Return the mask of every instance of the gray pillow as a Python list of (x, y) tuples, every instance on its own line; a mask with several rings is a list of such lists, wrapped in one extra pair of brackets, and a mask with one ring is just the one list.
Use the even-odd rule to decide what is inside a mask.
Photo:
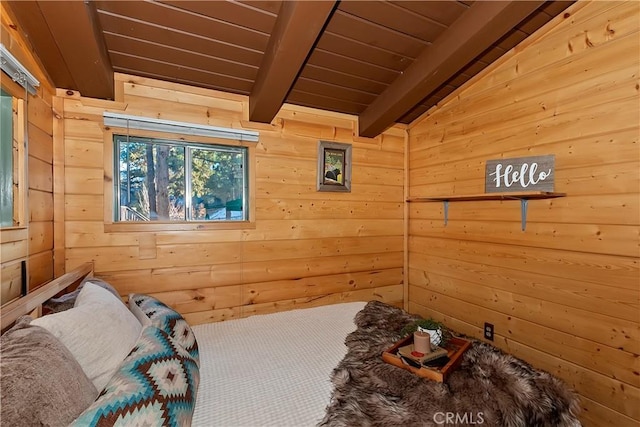
[(0, 418), (4, 426), (67, 426), (93, 403), (99, 393), (69, 351), (61, 342), (45, 329), (29, 324), (32, 319), (26, 315), (18, 320), (15, 326), (0, 337), (0, 381), (1, 401)]
[(52, 298), (48, 300), (43, 304), (43, 308), (47, 309), (48, 313), (56, 313), (73, 308), (77, 297), (84, 285), (88, 282), (95, 284), (107, 290), (120, 299), (120, 296), (116, 289), (109, 283), (101, 279), (94, 277), (89, 277), (84, 279), (77, 289), (73, 291), (56, 298)]

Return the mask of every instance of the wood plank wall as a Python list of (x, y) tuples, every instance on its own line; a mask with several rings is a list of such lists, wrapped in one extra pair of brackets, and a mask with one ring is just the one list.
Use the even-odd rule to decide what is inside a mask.
[[(28, 157), (27, 162), (28, 178), (26, 226), (18, 229), (5, 229), (0, 239), (1, 245), (1, 279), (4, 296), (6, 286), (14, 287), (20, 283), (20, 271), (17, 267), (22, 260), (27, 260), (28, 286), (31, 291), (54, 278), (54, 220), (53, 197), (53, 124), (52, 101), (54, 90), (38, 59), (34, 57), (14, 21), (11, 13), (3, 3), (1, 9), (1, 29), (0, 40), (5, 46), (41, 83), (35, 95), (29, 95), (27, 104), (28, 130)], [(16, 84), (5, 74), (0, 71), (0, 77), (4, 86), (9, 88), (12, 95), (24, 97), (24, 90)], [(63, 261), (63, 252), (59, 258)]]
[[(346, 301), (378, 299), (398, 305), (403, 304), (403, 188), (405, 128), (395, 128), (374, 139), (353, 137), (357, 125), (354, 117), (286, 105), (270, 126), (247, 122), (248, 101), (245, 97), (116, 73), (116, 102), (83, 98), (77, 93), (57, 92), (64, 106), (65, 192), (66, 265), (69, 269), (88, 261), (95, 262), (95, 274), (113, 283), (122, 295), (137, 292), (152, 294), (182, 312), (189, 322), (200, 323), (288, 309)], [(104, 132), (102, 113), (107, 110), (200, 124), (257, 130), (261, 133), (256, 148), (255, 181), (255, 229), (217, 230), (140, 232), (104, 232)], [(352, 193), (316, 192), (317, 143), (319, 139), (353, 144)]]
[(639, 45), (640, 3), (636, 2), (578, 2), (524, 42), (410, 126), (408, 186), (411, 198), (484, 193), (484, 164), (489, 159), (556, 154), (556, 191), (568, 193), (564, 198), (529, 201), (527, 231), (521, 231), (519, 201), (450, 202), (448, 225), (444, 226), (442, 203), (411, 203), (409, 210), (409, 310), (435, 318), (464, 333), (481, 338), (484, 322), (495, 324), (495, 345), (561, 377), (580, 393), (583, 407), (582, 420), (585, 426), (637, 426), (640, 420), (639, 233), (639, 130)]

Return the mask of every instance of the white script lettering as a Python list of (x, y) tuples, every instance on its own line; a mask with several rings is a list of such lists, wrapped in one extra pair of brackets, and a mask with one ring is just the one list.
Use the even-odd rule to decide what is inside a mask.
[(503, 164), (497, 164), (495, 171), (489, 174), (494, 177), (493, 180), (496, 184), (496, 188), (500, 188), (502, 185), (507, 188), (511, 187), (514, 183), (518, 182), (522, 188), (526, 188), (531, 185), (535, 185), (544, 180), (551, 175), (551, 169), (537, 173), (538, 167), (538, 163), (534, 162), (530, 164), (525, 163), (521, 165), (519, 170), (515, 169), (512, 165), (508, 165), (503, 169)]

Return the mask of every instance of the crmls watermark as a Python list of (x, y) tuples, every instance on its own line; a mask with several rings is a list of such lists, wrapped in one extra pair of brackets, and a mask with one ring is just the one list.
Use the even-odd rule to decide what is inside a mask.
[(433, 417), (434, 422), (439, 425), (445, 425), (449, 424), (454, 425), (479, 425), (484, 423), (484, 414), (481, 412), (474, 413), (470, 412), (461, 413), (447, 412), (436, 412)]

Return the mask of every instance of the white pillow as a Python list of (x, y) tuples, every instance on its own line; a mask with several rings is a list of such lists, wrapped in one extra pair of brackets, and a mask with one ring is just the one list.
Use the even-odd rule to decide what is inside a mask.
[(102, 390), (121, 363), (134, 346), (141, 332), (142, 325), (128, 309), (124, 303), (108, 291), (91, 283), (86, 283), (77, 297), (74, 308), (61, 312), (34, 319), (31, 324), (45, 328), (55, 336), (66, 346), (76, 359), (87, 376), (93, 383), (98, 391)]

